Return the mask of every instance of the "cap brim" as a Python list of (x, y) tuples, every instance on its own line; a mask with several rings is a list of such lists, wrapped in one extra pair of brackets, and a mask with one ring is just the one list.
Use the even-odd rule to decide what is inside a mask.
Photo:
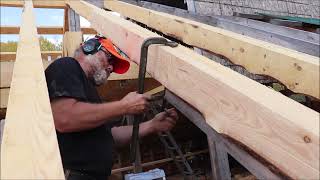
[(113, 72), (117, 73), (118, 74), (122, 74), (126, 73), (129, 69), (130, 67), (130, 63), (119, 55), (111, 52), (115, 57), (117, 60), (114, 62), (113, 67)]
[(121, 56), (115, 48), (111, 41), (108, 39), (101, 39), (101, 41), (100, 41), (103, 47), (107, 49), (106, 50), (112, 54), (116, 59), (114, 62), (113, 67), (113, 72), (120, 74), (126, 73), (128, 70), (130, 66), (130, 64), (125, 58)]

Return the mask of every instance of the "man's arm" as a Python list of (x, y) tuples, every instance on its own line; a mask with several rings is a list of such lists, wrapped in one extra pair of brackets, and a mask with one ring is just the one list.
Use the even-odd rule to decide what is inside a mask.
[[(141, 138), (154, 133), (163, 132), (171, 130), (175, 125), (178, 118), (176, 111), (173, 108), (166, 111), (167, 112), (162, 112), (156, 115), (153, 119), (146, 122), (140, 124), (139, 131), (139, 137)], [(133, 128), (132, 126), (119, 126), (121, 127), (116, 127), (112, 128), (112, 133), (115, 143), (116, 146), (120, 147), (125, 145), (129, 143), (131, 140)]]
[(60, 98), (52, 101), (51, 105), (56, 129), (60, 132), (75, 132), (83, 130), (90, 129), (97, 127), (105, 123), (110, 119), (114, 117), (126, 114), (135, 114), (140, 113), (144, 111), (148, 105), (147, 99), (151, 98), (145, 95), (141, 95), (134, 92), (132, 92), (122, 99), (123, 100), (107, 103), (97, 104), (81, 102), (75, 99), (71, 98)]

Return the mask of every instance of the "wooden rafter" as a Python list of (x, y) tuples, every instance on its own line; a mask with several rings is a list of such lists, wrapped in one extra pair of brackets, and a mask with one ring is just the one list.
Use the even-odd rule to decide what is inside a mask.
[(5, 127), (4, 126), (3, 138), (1, 146), (1, 169), (0, 179), (64, 179), (63, 171), (51, 109), (49, 99), (43, 67), (40, 52), (40, 48), (35, 25), (35, 21), (33, 13), (33, 6), (32, 1), (25, 0), (24, 10), (22, 14), (22, 25), (20, 31), (20, 40), (18, 44), (17, 56), (15, 62), (12, 81), (9, 96)]
[[(53, 60), (59, 57), (62, 57), (62, 51), (42, 51), (41, 53), (42, 59), (47, 60), (48, 60), (49, 55), (51, 58), (51, 60)], [(16, 52), (0, 52), (0, 62), (9, 61), (14, 61), (16, 58)]]
[[(9, 88), (11, 83), (12, 75), (14, 66), (14, 62), (0, 62), (1, 74), (0, 75), (1, 80), (0, 81), (0, 88)], [(131, 62), (131, 66), (129, 70), (124, 74), (118, 74), (112, 73), (108, 79), (109, 80), (124, 80), (137, 79), (138, 77), (138, 67), (135, 63)], [(43, 65), (44, 69), (53, 61), (43, 61)], [(145, 77), (150, 78), (150, 74)]]
[[(191, 50), (182, 46), (173, 48), (155, 45), (149, 48), (147, 71), (157, 80), (170, 90), (200, 111), (205, 118), (207, 123), (218, 132), (234, 139), (240, 142), (293, 178), (302, 179), (319, 179), (319, 113), (312, 110), (272, 90), (202, 56), (196, 54)], [(89, 4), (83, 1), (71, 1), (66, 1), (77, 13), (86, 18), (97, 31), (108, 37), (134, 61), (139, 64), (141, 43), (146, 39), (157, 35), (139, 26)], [(262, 48), (256, 48), (257, 51), (267, 51)], [(295, 54), (300, 57), (305, 55)]]
[(164, 13), (151, 10), (115, 0), (104, 1), (106, 8), (120, 13), (125, 16), (147, 25), (168, 35), (176, 38), (192, 46), (199, 47), (224, 56), (231, 60), (232, 62), (243, 66), (252, 73), (257, 74), (262, 74), (270, 76), (280, 81), (289, 89), (295, 92), (300, 93), (307, 94), (320, 99), (320, 71), (320, 63), (319, 58), (305, 54), (273, 44), (252, 38), (240, 35), (229, 31), (203, 24), (198, 22)]
[[(38, 34), (64, 34), (63, 27), (47, 26), (49, 27), (37, 27), (37, 30)], [(5, 26), (1, 26), (3, 27), (0, 27), (0, 34), (19, 34), (20, 28), (20, 27)], [(80, 29), (83, 33), (84, 34), (97, 34), (97, 32), (93, 29), (88, 27), (84, 27)]]

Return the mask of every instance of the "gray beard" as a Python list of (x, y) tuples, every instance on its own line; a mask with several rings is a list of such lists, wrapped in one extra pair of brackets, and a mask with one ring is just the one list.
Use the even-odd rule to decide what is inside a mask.
[(100, 69), (102, 70), (98, 70), (94, 73), (93, 78), (95, 85), (99, 86), (107, 82), (106, 79), (108, 78), (107, 73), (104, 69)]

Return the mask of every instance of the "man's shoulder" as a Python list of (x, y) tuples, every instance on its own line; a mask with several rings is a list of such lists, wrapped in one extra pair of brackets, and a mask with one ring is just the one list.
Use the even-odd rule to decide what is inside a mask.
[(53, 60), (55, 61), (51, 63), (50, 66), (58, 66), (62, 65), (67, 66), (72, 66), (77, 65), (79, 64), (76, 59), (75, 59), (72, 57), (63, 57), (55, 60)]
[(64, 57), (57, 59), (49, 65), (46, 69), (46, 73), (53, 71), (60, 71), (72, 70), (80, 70), (81, 67), (77, 60), (71, 57)]

